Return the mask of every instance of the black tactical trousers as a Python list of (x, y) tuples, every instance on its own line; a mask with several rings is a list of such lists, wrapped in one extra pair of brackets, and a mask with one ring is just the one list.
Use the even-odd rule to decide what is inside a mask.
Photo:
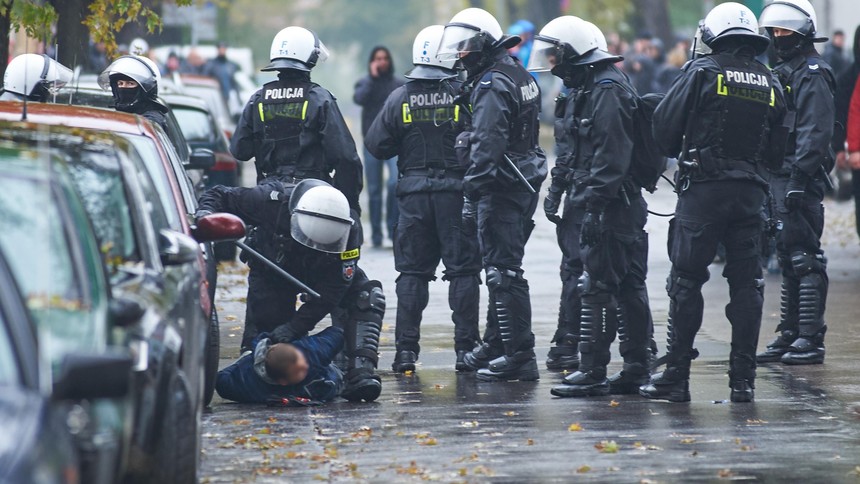
[(582, 218), (584, 214), (584, 208), (574, 206), (570, 197), (565, 197), (564, 211), (560, 222), (555, 229), (559, 246), (562, 252), (562, 258), (560, 268), (560, 274), (562, 285), (557, 329), (552, 341), (557, 342), (567, 335), (579, 335), (581, 300), (577, 287), (583, 271), (583, 264), (580, 255), (580, 235)]
[(601, 241), (594, 247), (587, 246), (581, 250), (584, 272), (579, 290), (582, 303), (582, 336), (580, 348), (593, 351), (593, 357), (586, 358), (585, 351), (582, 352), (585, 365), (580, 367), (580, 371), (589, 371), (588, 366), (605, 367), (610, 358), (609, 347), (618, 331), (620, 339), (620, 351), (626, 363), (634, 363), (647, 368), (653, 331), (653, 325), (645, 282), (647, 274), (648, 236), (643, 230), (647, 217), (647, 205), (641, 196), (632, 200), (629, 207), (620, 200), (613, 201), (606, 208), (603, 215), (603, 231)]
[[(249, 271), (245, 323), (241, 346), (242, 350), (251, 349), (252, 340), (261, 332), (270, 332), (280, 325), (291, 321), (296, 312), (297, 300), (297, 290), (282, 277), (254, 260)], [(335, 325), (348, 329), (347, 321), (352, 310), (349, 303), (356, 299), (358, 292), (365, 287), (369, 280), (361, 268), (356, 267), (350, 288), (344, 296), (338, 306), (332, 310), (332, 315), (338, 314), (342, 317), (337, 319)], [(314, 328), (295, 328), (300, 331), (309, 331)]]
[(494, 192), (482, 195), (477, 204), (478, 233), (483, 265), (486, 272), (489, 295), (488, 322), (484, 338), (485, 342), (497, 347), (503, 346), (507, 355), (522, 351), (534, 351), (534, 336), (531, 330), (531, 310), (528, 281), (523, 277), (522, 262), (526, 243), (534, 227), (533, 217), (539, 198), (538, 194), (511, 192)]
[(732, 328), (730, 364), (733, 377), (751, 379), (755, 374), (755, 356), (761, 322), (763, 298), (763, 282), (759, 260), (762, 223), (760, 212), (767, 193), (760, 183), (744, 180), (721, 180), (694, 183), (680, 195), (676, 206), (675, 217), (670, 223), (668, 249), (672, 267), (667, 286), (670, 302), (670, 344), (667, 363), (677, 369), (681, 377), (689, 377), (690, 360), (696, 355), (693, 349), (694, 339), (702, 323), (704, 303), (700, 288), (709, 278), (708, 267), (713, 260), (720, 242), (726, 247), (726, 260), (723, 276), (727, 278), (731, 300), (724, 310)]
[(823, 182), (817, 180), (810, 182), (805, 192), (803, 206), (793, 211), (786, 210), (784, 201), (788, 177), (774, 176), (770, 181), (777, 207), (778, 215), (782, 223), (782, 229), (777, 236), (777, 254), (781, 262), (783, 277), (783, 297), (787, 299), (783, 309), (783, 317), (778, 331), (798, 331), (801, 336), (813, 336), (825, 326), (823, 317), (829, 282), (826, 270), (826, 263), (820, 242), (824, 224), (824, 209), (822, 202), (824, 189)]
[(444, 192), (427, 192), (406, 194), (398, 196), (399, 218), (395, 232), (394, 245), (395, 268), (400, 274), (396, 281), (397, 311), (395, 335), (397, 351), (409, 350), (418, 353), (422, 314), (428, 303), (429, 293), (429, 281), (435, 280), (435, 271), (441, 259), (445, 267), (442, 279), (449, 282), (449, 301), (454, 329), (455, 350), (471, 351), (480, 340), (478, 321), (479, 315), (479, 275), (481, 268), (480, 256), (476, 233), (467, 234), (462, 225), (463, 196), (461, 192), (448, 191)]

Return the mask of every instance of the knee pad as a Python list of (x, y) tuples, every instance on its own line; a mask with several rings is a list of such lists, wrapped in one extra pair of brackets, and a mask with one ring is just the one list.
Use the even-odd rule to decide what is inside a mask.
[(697, 281), (697, 280), (679, 275), (676, 272), (672, 271), (667, 279), (667, 287), (666, 285), (667, 292), (670, 298), (676, 298), (679, 294), (700, 291), (705, 281)]
[(374, 280), (365, 282), (355, 301), (355, 307), (361, 312), (367, 314), (372, 314), (376, 316), (381, 320), (384, 315), (386, 307), (386, 303), (385, 296), (383, 292), (381, 282)]
[(825, 271), (827, 259), (821, 254), (817, 254), (815, 255), (802, 252), (795, 252), (791, 254), (791, 265), (797, 277), (802, 277), (813, 272), (820, 273)]

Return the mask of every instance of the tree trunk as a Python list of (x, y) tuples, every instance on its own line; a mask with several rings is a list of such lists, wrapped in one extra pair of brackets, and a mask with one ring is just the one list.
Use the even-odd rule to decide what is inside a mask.
[(668, 11), (667, 0), (633, 0), (635, 10), (633, 13), (633, 23), (636, 29), (640, 31), (646, 30), (663, 41), (665, 47), (669, 48), (674, 44), (674, 40)]
[(77, 65), (86, 65), (89, 47), (89, 33), (87, 28), (83, 23), (88, 13), (88, 8), (93, 0), (50, 0), (58, 15), (56, 39), (59, 47), (57, 60), (63, 65), (73, 68)]
[(2, 79), (9, 61), (9, 37), (11, 25), (11, 10), (15, 0), (7, 0), (0, 3), (0, 79)]

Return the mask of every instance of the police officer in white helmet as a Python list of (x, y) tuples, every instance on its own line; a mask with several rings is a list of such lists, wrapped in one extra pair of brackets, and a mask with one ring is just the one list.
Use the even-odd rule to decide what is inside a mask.
[(0, 96), (0, 100), (25, 100), (40, 102), (46, 102), (51, 94), (56, 92), (70, 82), (72, 77), (71, 70), (44, 54), (23, 54), (14, 58), (7, 67), (4, 75), (3, 92)]

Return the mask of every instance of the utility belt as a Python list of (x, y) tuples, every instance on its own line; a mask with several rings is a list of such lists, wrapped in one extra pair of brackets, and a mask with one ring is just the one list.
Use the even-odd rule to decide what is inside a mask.
[(278, 166), (273, 172), (265, 174), (268, 176), (277, 176), (282, 182), (291, 183), (297, 183), (305, 179), (317, 179), (331, 183), (331, 178), (329, 173), (316, 170), (303, 170), (293, 166)]
[(725, 158), (716, 154), (713, 149), (708, 147), (700, 149), (694, 148), (689, 150), (684, 160), (680, 164), (681, 178), (691, 178), (695, 180), (708, 179), (727, 171), (745, 171), (756, 173), (756, 169), (757, 161), (749, 161)]
[(462, 179), (465, 174), (465, 170), (455, 170), (447, 168), (439, 168), (425, 167), (423, 168), (406, 168), (400, 172), (400, 176), (421, 176), (431, 178), (436, 178), (440, 179), (449, 178)]

